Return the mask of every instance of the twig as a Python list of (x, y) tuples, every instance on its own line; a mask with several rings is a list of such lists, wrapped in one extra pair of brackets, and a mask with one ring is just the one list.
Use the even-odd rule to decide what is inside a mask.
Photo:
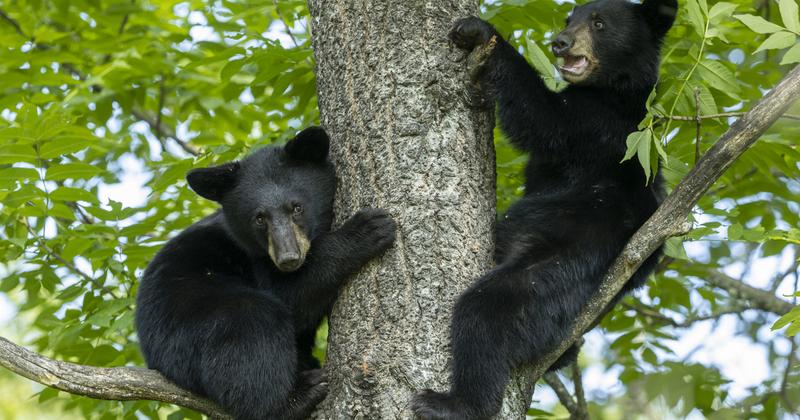
[(745, 114), (744, 112), (729, 112), (725, 113), (721, 113), (704, 115), (689, 116), (675, 115), (671, 116), (665, 115), (655, 115), (654, 118), (660, 120), (687, 121), (695, 122), (697, 120), (722, 118), (731, 117), (739, 117)]
[(701, 128), (702, 120), (700, 117), (700, 91), (698, 87), (695, 87), (694, 91), (695, 107), (696, 114), (695, 115), (696, 126), (695, 149), (695, 165), (700, 158), (701, 150)]
[(98, 399), (127, 401), (134, 400), (151, 400), (174, 404), (194, 410), (213, 418), (227, 420), (232, 418), (212, 402), (174, 385), (156, 371), (142, 368), (124, 367), (103, 368), (81, 365), (50, 359), (15, 344), (0, 336), (0, 365), (17, 374), (44, 385), (66, 392)]
[[(786, 404), (788, 412), (796, 412), (796, 406), (790, 399), (787, 391), (791, 372), (793, 368), (794, 360), (798, 347), (797, 337), (790, 337), (791, 343), (791, 347), (787, 356), (786, 365), (783, 376), (779, 393), (784, 403)], [(796, 272), (795, 276), (794, 287), (794, 291), (798, 292), (798, 284), (800, 281), (800, 277)], [(796, 294), (792, 299), (794, 304), (798, 303)]]
[(50, 256), (57, 260), (65, 267), (88, 282), (95, 285), (97, 287), (102, 289), (103, 285), (96, 279), (80, 270), (69, 261), (64, 258), (59, 254), (49, 247), (45, 240), (35, 232), (33, 230), (26, 220), (23, 220), (23, 224), (26, 228), (28, 232), (36, 241), (43, 250)]
[(795, 354), (798, 348), (797, 339), (791, 336), (791, 347), (786, 359), (786, 367), (783, 373), (779, 394), (786, 407), (788, 412), (795, 412), (795, 405), (790, 399), (787, 391), (791, 372), (793, 368)]
[[(777, 274), (771, 281), (769, 289), (772, 294), (776, 293), (778, 289), (787, 276), (794, 274), (796, 281), (799, 274), (797, 269), (800, 269), (800, 259), (797, 258), (797, 252), (795, 251), (790, 259), (795, 262), (783, 272)], [(793, 249), (793, 247), (789, 247)]]
[[(721, 113), (704, 115), (692, 116), (672, 115), (674, 116), (662, 115), (654, 115), (654, 119), (659, 120), (688, 121), (695, 121), (700, 120), (721, 118), (734, 117), (739, 117), (745, 115), (745, 112), (729, 112), (725, 113)], [(795, 120), (800, 120), (800, 116), (788, 114), (780, 115), (779, 118)]]
[(154, 130), (155, 130), (157, 136), (161, 137), (162, 131), (161, 126), (163, 113), (163, 109), (165, 97), (165, 83), (163, 73), (160, 78), (159, 87), (159, 92), (157, 112)]
[[(199, 150), (190, 144), (178, 139), (173, 129), (162, 126), (161, 129), (162, 136), (172, 140), (187, 153), (191, 155), (197, 156), (201, 154)], [(157, 118), (149, 115), (142, 111), (133, 109), (132, 114), (135, 118), (148, 124), (155, 132), (157, 124)]]
[(578, 411), (578, 406), (566, 387), (555, 372), (549, 372), (544, 374), (543, 379), (554, 391), (562, 405), (568, 410), (571, 415), (571, 419)]
[(29, 38), (24, 32), (18, 22), (14, 19), (9, 16), (4, 10), (0, 9), (0, 18), (1, 18), (12, 26), (13, 26), (17, 33), (26, 38)]
[(573, 414), (573, 419), (580, 420), (588, 419), (588, 409), (582, 382), (582, 372), (577, 360), (571, 366), (575, 397), (577, 404), (577, 412)]
[(278, 0), (273, 0), (274, 7), (277, 15), (279, 19), (284, 26), (286, 30), (287, 35), (289, 36), (293, 43), (296, 48), (300, 45), (297, 40), (292, 33), (287, 22), (284, 18), (279, 8)]
[[(124, 32), (127, 24), (129, 20), (130, 14), (126, 13), (123, 17), (117, 32), (118, 35), (122, 35)], [(106, 54), (101, 62), (105, 64), (109, 62), (113, 55), (111, 53)], [(131, 0), (131, 4), (134, 5), (137, 0)]]

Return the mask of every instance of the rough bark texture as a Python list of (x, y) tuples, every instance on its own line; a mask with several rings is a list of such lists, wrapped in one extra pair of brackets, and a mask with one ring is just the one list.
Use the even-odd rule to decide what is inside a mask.
[[(448, 377), (448, 329), (454, 298), (491, 265), (492, 235), (495, 216), (495, 162), (492, 142), (493, 112), (471, 109), (466, 106), (466, 64), (458, 59), (462, 54), (449, 46), (445, 35), (456, 18), (477, 14), (477, 0), (388, 2), (383, 0), (310, 0), (313, 48), (315, 52), (321, 122), (332, 136), (332, 154), (338, 168), (339, 186), (335, 208), (339, 222), (363, 206), (386, 208), (399, 223), (397, 244), (384, 258), (371, 264), (344, 288), (331, 315), (327, 366), (331, 393), (318, 412), (318, 418), (334, 419), (357, 418), (379, 419), (412, 417), (406, 406), (414, 392), (423, 388), (445, 389)], [(529, 389), (512, 386), (502, 418), (521, 418), (529, 400)]]
[(214, 403), (176, 386), (154, 370), (129, 367), (104, 368), (81, 365), (50, 359), (28, 350), (0, 337), (0, 365), (17, 374), (47, 386), (69, 393), (107, 400), (153, 400), (174, 404), (192, 409), (216, 419), (227, 420), (231, 418)]

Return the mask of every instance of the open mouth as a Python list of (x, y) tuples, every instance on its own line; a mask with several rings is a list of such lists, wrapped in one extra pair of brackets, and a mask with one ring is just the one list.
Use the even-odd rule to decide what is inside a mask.
[(577, 56), (566, 55), (562, 57), (563, 63), (559, 68), (561, 72), (574, 76), (579, 76), (583, 74), (587, 69), (589, 65), (589, 61), (586, 57), (581, 55)]

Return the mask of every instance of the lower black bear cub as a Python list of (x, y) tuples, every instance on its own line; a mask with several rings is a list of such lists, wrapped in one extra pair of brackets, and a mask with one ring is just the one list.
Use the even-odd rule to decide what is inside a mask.
[(146, 269), (137, 296), (136, 323), (143, 353), (148, 366), (159, 371), (181, 387), (211, 398), (237, 419), (306, 419), (327, 392), (327, 382), (311, 354), (316, 328), (332, 306), (340, 286), (352, 274), (392, 245), (395, 235), (395, 223), (383, 210), (364, 209), (344, 223), (338, 231), (330, 232), (335, 184), (334, 166), (327, 159), (329, 137), (320, 127), (305, 129), (283, 147), (262, 148), (240, 162), (191, 171), (187, 177), (190, 187), (203, 197), (219, 202), (223, 209), (189, 227), (166, 244)]
[[(634, 160), (620, 163), (626, 150), (626, 139), (646, 114), (646, 101), (657, 80), (662, 39), (674, 21), (677, 5), (676, 0), (649, 0), (636, 4), (621, 0), (598, 0), (575, 8), (567, 20), (566, 27), (553, 41), (553, 52), (564, 61), (559, 71), (571, 84), (559, 93), (551, 92), (515, 48), (506, 42), (491, 25), (477, 18), (464, 18), (455, 24), (449, 36), (457, 47), (479, 56), (479, 67), (472, 72), (478, 84), (497, 102), (500, 127), (517, 148), (530, 153), (524, 196), (511, 207), (497, 228), (496, 267), (477, 280), (456, 302), (451, 328), (452, 361), (451, 388), (446, 394), (428, 390), (416, 395), (411, 406), (422, 419), (485, 419), (499, 411), (511, 370), (544, 356), (565, 338), (573, 321), (599, 284), (605, 272), (631, 236), (657, 208), (662, 194), (660, 177), (648, 185), (641, 168)], [(656, 263), (657, 256), (651, 256), (626, 285), (623, 294), (642, 285)], [(573, 347), (553, 368), (565, 366), (578, 355)]]

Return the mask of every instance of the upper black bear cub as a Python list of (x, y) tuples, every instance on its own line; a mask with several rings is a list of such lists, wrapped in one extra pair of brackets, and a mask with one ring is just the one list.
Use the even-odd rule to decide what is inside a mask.
[(304, 130), (283, 147), (261, 148), (242, 161), (191, 171), (187, 177), (190, 187), (201, 196), (221, 203), (223, 209), (196, 223), (167, 243), (146, 269), (138, 291), (136, 319), (141, 348), (148, 365), (182, 387), (213, 399), (237, 419), (301, 419), (307, 417), (327, 392), (327, 384), (311, 354), (316, 328), (331, 308), (339, 288), (348, 277), (392, 245), (395, 235), (395, 223), (384, 211), (372, 209), (361, 210), (336, 231), (330, 232), (335, 184), (334, 166), (327, 159), (329, 139), (321, 127)]
[[(599, 284), (605, 272), (631, 236), (657, 208), (661, 195), (661, 178), (648, 185), (639, 164), (631, 160), (620, 164), (626, 149), (626, 139), (646, 114), (645, 102), (657, 81), (661, 41), (675, 19), (677, 0), (645, 0), (642, 5), (619, 0), (598, 0), (575, 8), (551, 46), (555, 54), (564, 60), (559, 72), (572, 84), (558, 94), (549, 90), (523, 57), (487, 23), (475, 17), (456, 22), (449, 36), (458, 48), (476, 53), (480, 66), (472, 73), (481, 87), (497, 102), (500, 126), (515, 146), (530, 153), (524, 198), (513, 204), (497, 228), (496, 267), (477, 280), (456, 302), (451, 328), (452, 361), (451, 389), (444, 394), (428, 390), (416, 395), (411, 408), (423, 419), (483, 419), (498, 413), (511, 370), (542, 357), (564, 339), (575, 317)], [(650, 257), (624, 288), (622, 294), (642, 285), (656, 263), (657, 256)], [(569, 363), (578, 354), (574, 349), (560, 359), (554, 369)]]

